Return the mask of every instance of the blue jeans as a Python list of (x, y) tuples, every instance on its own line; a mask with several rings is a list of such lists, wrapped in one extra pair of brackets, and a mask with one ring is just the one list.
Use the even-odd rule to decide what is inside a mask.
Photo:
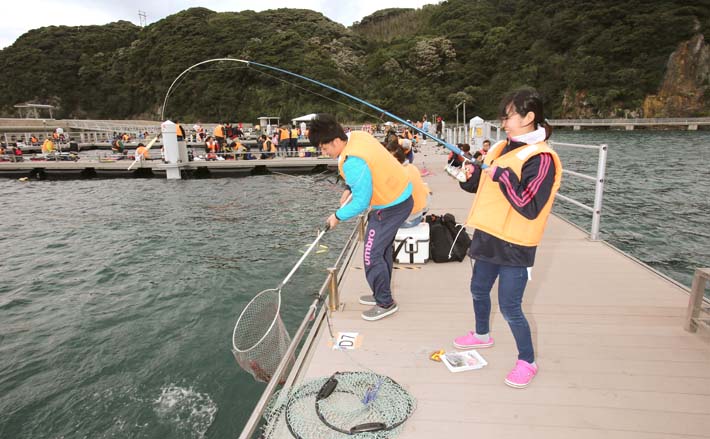
[(413, 200), (411, 196), (399, 204), (381, 209), (373, 210), (369, 213), (363, 253), (363, 259), (366, 279), (373, 293), (377, 306), (387, 307), (394, 302), (391, 292), (391, 280), (393, 265), (393, 244), (397, 231), (409, 215), (413, 206)]
[(412, 228), (418, 226), (422, 221), (422, 214), (419, 214), (412, 218), (411, 217), (411, 216), (406, 219), (404, 223), (399, 227), (401, 228)]
[(511, 329), (519, 352), (518, 359), (531, 363), (534, 362), (534, 352), (529, 324), (522, 310), (522, 300), (528, 277), (527, 267), (500, 265), (480, 260), (476, 260), (474, 264), (470, 287), (473, 299), (473, 303), (476, 325), (476, 334), (487, 334), (490, 330), (491, 299), (490, 293), (497, 276), (499, 280), (498, 292), (499, 306), (502, 314)]

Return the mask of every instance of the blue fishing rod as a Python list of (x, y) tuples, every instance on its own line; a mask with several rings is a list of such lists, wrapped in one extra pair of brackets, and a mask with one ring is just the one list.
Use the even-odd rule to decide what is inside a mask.
[(164, 114), (168, 98), (173, 88), (180, 78), (194, 68), (207, 63), (225, 61), (236, 62), (245, 64), (248, 66), (255, 66), (279, 72), (285, 74), (310, 82), (340, 94), (369, 107), (395, 120), (428, 137), (464, 158), (464, 160), (473, 162), (472, 160), (465, 158), (464, 153), (456, 146), (420, 129), (403, 119), (375, 105), (327, 84), (318, 81), (283, 69), (263, 64), (250, 61), (232, 58), (218, 58), (207, 60), (195, 64), (184, 71), (175, 79), (167, 91), (161, 113), (161, 120), (164, 120)]

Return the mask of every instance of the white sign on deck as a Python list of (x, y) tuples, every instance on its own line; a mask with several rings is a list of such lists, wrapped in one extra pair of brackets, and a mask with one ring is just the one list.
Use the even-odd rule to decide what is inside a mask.
[(361, 338), (358, 333), (354, 332), (338, 332), (335, 338), (333, 346), (333, 350), (352, 350), (360, 347), (361, 343)]

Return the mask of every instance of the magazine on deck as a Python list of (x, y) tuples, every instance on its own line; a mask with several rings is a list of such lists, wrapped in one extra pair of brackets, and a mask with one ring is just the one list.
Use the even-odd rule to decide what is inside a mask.
[(459, 372), (468, 370), (479, 369), (487, 365), (486, 361), (476, 350), (471, 350), (467, 351), (457, 351), (447, 352), (441, 357), (442, 361), (451, 372)]

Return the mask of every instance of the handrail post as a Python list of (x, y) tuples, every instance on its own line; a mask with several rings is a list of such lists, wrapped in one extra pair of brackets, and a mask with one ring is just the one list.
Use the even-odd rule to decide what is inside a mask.
[(600, 233), (601, 214), (602, 208), (604, 188), (606, 163), (608, 146), (606, 143), (599, 146), (599, 153), (597, 173), (595, 188), (595, 195), (592, 216), (592, 223), (590, 237), (591, 241), (598, 241)]
[(365, 215), (360, 215), (358, 218), (358, 239), (360, 242), (364, 242), (366, 228), (365, 225)]
[(337, 267), (329, 267), (327, 270), (329, 274), (329, 295), (328, 299), (329, 303), (329, 308), (331, 312), (338, 310), (339, 304), (339, 294), (337, 278)]
[(700, 314), (704, 297), (705, 288), (710, 279), (710, 269), (705, 269), (697, 268), (693, 278), (684, 328), (688, 332), (697, 332), (697, 320)]

